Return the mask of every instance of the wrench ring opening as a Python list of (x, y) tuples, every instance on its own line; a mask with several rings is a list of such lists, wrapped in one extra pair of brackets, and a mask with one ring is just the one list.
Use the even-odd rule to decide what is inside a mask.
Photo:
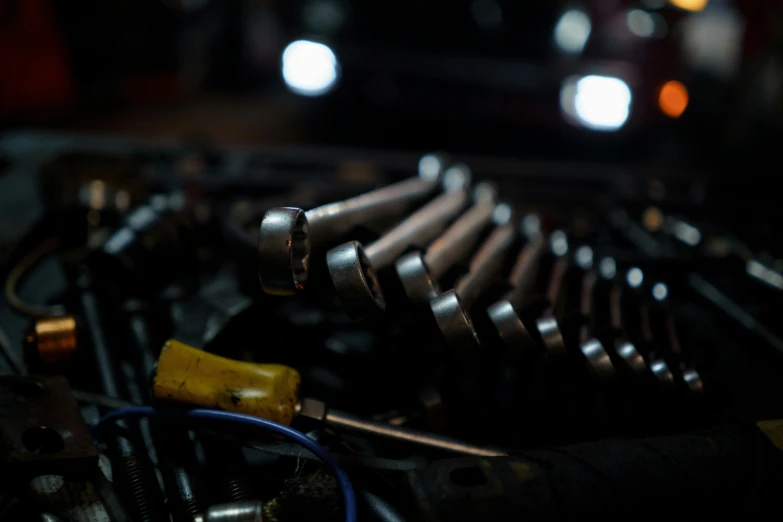
[(275, 295), (290, 295), (305, 288), (307, 282), (311, 245), (310, 247), (309, 228), (306, 214), (302, 209), (290, 207), (281, 207), (269, 210), (264, 216), (259, 227), (258, 260), (258, 273), (262, 286), (267, 293)]
[(375, 312), (385, 310), (385, 300), (374, 268), (365, 253), (361, 245), (355, 241), (351, 241), (330, 250), (327, 254), (327, 264), (334, 287), (349, 317), (354, 320), (364, 319)]

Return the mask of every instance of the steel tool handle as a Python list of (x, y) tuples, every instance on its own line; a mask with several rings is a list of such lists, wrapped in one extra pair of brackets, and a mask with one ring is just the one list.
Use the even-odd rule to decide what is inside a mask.
[(328, 204), (306, 211), (306, 215), (310, 231), (310, 237), (316, 240), (320, 239), (337, 237), (346, 233), (356, 226), (380, 217), (403, 211), (408, 204), (427, 195), (435, 190), (438, 185), (438, 178), (428, 179), (417, 177), (404, 180), (349, 199)]
[(467, 190), (459, 189), (442, 194), (407, 218), (385, 234), (379, 239), (365, 248), (365, 253), (369, 261), (377, 270), (390, 265), (412, 245), (430, 242), (464, 206), (469, 196)]
[(431, 278), (437, 280), (453, 265), (455, 260), (464, 259), (475, 245), (481, 232), (490, 222), (496, 203), (492, 200), (486, 200), (477, 203), (456, 221), (437, 239), (430, 245), (424, 256), (424, 261), (429, 270)]
[(520, 307), (525, 299), (529, 296), (534, 286), (539, 273), (542, 258), (546, 251), (547, 240), (543, 235), (539, 235), (526, 244), (520, 253), (512, 269), (509, 279), (509, 283), (512, 289), (505, 298), (516, 308)]
[(513, 244), (516, 234), (515, 227), (509, 223), (496, 228), (482, 245), (471, 261), (469, 273), (460, 280), (455, 289), (457, 294), (464, 305), (469, 308), (493, 279), (497, 278), (504, 262), (504, 252)]

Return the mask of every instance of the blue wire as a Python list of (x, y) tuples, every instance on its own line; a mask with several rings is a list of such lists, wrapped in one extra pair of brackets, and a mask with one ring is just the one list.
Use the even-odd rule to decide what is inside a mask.
[(159, 410), (150, 406), (135, 406), (112, 410), (104, 416), (100, 420), (93, 428), (93, 436), (96, 440), (100, 440), (103, 428), (109, 423), (121, 419), (145, 417), (152, 417), (198, 419), (205, 419), (231, 422), (248, 425), (264, 429), (293, 440), (313, 453), (332, 469), (342, 492), (345, 509), (345, 522), (357, 522), (357, 507), (355, 494), (350, 480), (346, 472), (332, 454), (316, 441), (304, 434), (287, 426), (264, 419), (248, 415), (218, 410), (201, 409), (165, 410)]

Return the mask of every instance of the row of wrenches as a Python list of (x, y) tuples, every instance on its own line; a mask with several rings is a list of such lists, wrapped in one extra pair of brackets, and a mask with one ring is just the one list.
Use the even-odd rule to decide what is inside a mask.
[[(431, 154), (421, 158), (416, 176), (352, 198), (307, 210), (291, 207), (273, 208), (264, 215), (260, 227), (258, 254), (259, 277), (264, 290), (271, 295), (290, 295), (306, 290), (313, 263), (322, 247), (338, 240), (355, 227), (402, 214), (421, 200), (433, 198), (370, 244), (349, 241), (328, 250), (325, 260), (334, 288), (350, 319), (362, 320), (387, 308), (378, 273), (393, 267), (415, 312), (430, 310), (450, 349), (458, 360), (471, 361), (483, 344), (471, 318), (480, 295), (490, 286), (506, 278), (507, 293), (485, 311), (507, 351), (523, 358), (542, 351), (553, 364), (566, 359), (569, 352), (563, 330), (579, 321), (577, 348), (596, 382), (610, 381), (618, 371), (640, 376), (653, 374), (662, 389), (671, 390), (678, 386), (694, 394), (704, 393), (700, 374), (685, 363), (668, 308), (663, 282), (646, 288), (640, 268), (630, 267), (623, 282), (611, 258), (602, 259), (593, 270), (591, 250), (585, 246), (571, 254), (565, 234), (561, 230), (545, 236), (537, 227), (525, 227), (525, 242), (508, 275), (503, 273), (507, 256), (519, 242), (519, 233), (509, 206), (498, 201), (493, 185), (479, 182), (471, 190), (471, 171), (463, 164), (450, 165), (443, 156)], [(650, 289), (656, 307), (667, 311), (668, 350), (665, 356), (649, 348), (653, 344), (644, 289)], [(524, 312), (547, 262), (551, 263), (546, 294), (547, 307), (531, 322)], [(592, 318), (596, 317), (594, 291), (600, 279), (611, 283), (609, 325), (600, 325)], [(574, 310), (564, 297), (567, 293), (563, 283), (575, 267), (583, 273), (580, 304)], [(468, 270), (449, 291), (442, 292), (439, 283), (448, 271), (467, 260)], [(640, 322), (622, 318), (622, 310), (640, 310)], [(620, 306), (622, 291), (631, 296), (636, 307)], [(642, 325), (632, 337), (628, 324)]]

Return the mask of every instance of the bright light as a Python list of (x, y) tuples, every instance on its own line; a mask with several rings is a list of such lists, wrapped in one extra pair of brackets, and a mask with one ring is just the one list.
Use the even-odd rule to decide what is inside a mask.
[(695, 12), (702, 11), (708, 4), (709, 0), (669, 0), (670, 4), (676, 7), (689, 11)]
[(630, 87), (622, 80), (615, 77), (592, 75), (578, 78), (568, 78), (563, 84), (560, 95), (561, 107), (566, 114), (583, 126), (593, 130), (608, 131), (613, 131), (623, 127), (629, 116), (632, 97)]
[(662, 301), (666, 299), (668, 295), (668, 289), (667, 285), (661, 282), (657, 282), (653, 287), (652, 292), (653, 297), (658, 301)]
[(333, 88), (337, 80), (339, 67), (336, 56), (330, 48), (323, 44), (304, 40), (291, 42), (285, 49), (282, 56), (282, 73), (284, 81), (292, 92), (305, 96), (319, 96), (325, 94)]
[(642, 270), (636, 267), (630, 269), (627, 273), (626, 278), (628, 285), (633, 288), (638, 288), (643, 284), (644, 276)]
[(626, 22), (630, 31), (637, 36), (645, 38), (653, 37), (656, 28), (654, 18), (648, 13), (639, 9), (632, 9), (627, 13)]
[(584, 12), (577, 10), (569, 10), (562, 15), (556, 25), (554, 31), (554, 39), (559, 48), (565, 52), (570, 53), (580, 53), (583, 49), (590, 35), (591, 29), (591, 23), (589, 17)]
[(688, 89), (680, 82), (672, 80), (665, 83), (661, 88), (658, 99), (659, 107), (663, 113), (672, 118), (678, 118), (684, 112), (688, 105), (689, 101)]

